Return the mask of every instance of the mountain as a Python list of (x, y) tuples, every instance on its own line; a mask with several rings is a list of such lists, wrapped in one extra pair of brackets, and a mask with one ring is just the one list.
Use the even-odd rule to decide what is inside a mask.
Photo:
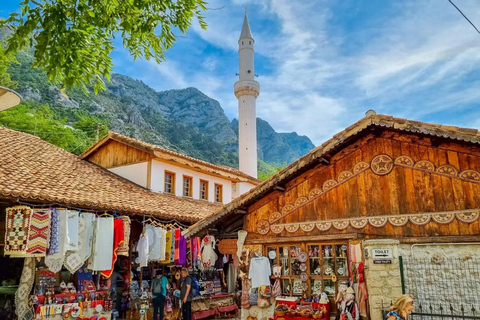
[[(18, 83), (17, 90), (24, 98), (23, 112), (11, 110), (17, 118), (22, 117), (24, 123), (31, 122), (22, 112), (35, 118), (35, 132), (43, 132), (37, 129), (39, 118), (46, 127), (41, 130), (48, 130), (46, 123), (59, 123), (57, 127), (70, 130), (77, 142), (68, 143), (70, 150), (78, 154), (108, 129), (207, 161), (214, 163), (238, 167), (238, 123), (236, 119), (229, 121), (218, 101), (211, 98), (194, 88), (158, 92), (142, 82), (121, 74), (114, 74), (107, 86), (107, 90), (95, 95), (91, 92), (87, 95), (77, 89), (64, 92), (57, 87), (48, 83), (44, 73), (30, 67), (33, 60), (32, 52), (23, 52), (17, 55), (18, 64), (12, 64), (8, 70), (12, 79)], [(310, 151), (314, 146), (309, 138), (292, 133), (278, 133), (265, 121), (257, 118), (259, 169), (263, 174), (263, 178), (277, 171), (276, 167), (284, 166)], [(0, 116), (0, 124), (22, 130), (33, 130), (11, 121), (7, 114)], [(47, 138), (55, 134), (50, 132)]]

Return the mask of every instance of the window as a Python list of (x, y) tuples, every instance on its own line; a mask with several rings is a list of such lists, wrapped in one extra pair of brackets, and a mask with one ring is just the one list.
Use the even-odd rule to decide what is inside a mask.
[(200, 193), (199, 198), (202, 200), (208, 200), (208, 181), (202, 180), (200, 180)]
[(215, 185), (214, 191), (215, 195), (215, 202), (219, 202), (219, 203), (223, 202), (223, 196), (222, 185), (216, 184)]
[[(279, 273), (282, 286), (283, 295), (290, 296), (302, 296), (305, 288), (307, 297), (311, 297), (325, 291), (332, 302), (338, 293), (339, 286), (349, 282), (348, 243), (298, 243), (289, 245), (273, 245), (265, 247), (265, 255), (270, 259), (270, 263), (272, 267), (272, 285), (275, 280), (274, 275), (275, 271)], [(301, 252), (306, 253), (306, 261), (302, 262)], [(301, 281), (306, 274), (306, 281)], [(273, 268), (276, 266), (279, 270)]]
[(175, 173), (167, 171), (165, 171), (165, 177), (164, 188), (164, 192), (167, 193), (174, 194), (175, 192)]
[(183, 177), (183, 196), (190, 197), (192, 197), (192, 177), (184, 176)]

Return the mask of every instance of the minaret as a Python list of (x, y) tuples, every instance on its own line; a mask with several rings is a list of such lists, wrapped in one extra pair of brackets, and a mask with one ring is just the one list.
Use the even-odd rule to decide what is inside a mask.
[(256, 122), (256, 100), (260, 91), (260, 86), (258, 82), (254, 80), (254, 40), (250, 28), (247, 16), (247, 12), (245, 9), (245, 16), (239, 42), (239, 79), (234, 86), (234, 93), (238, 100), (239, 114), (238, 118), (239, 128), (239, 170), (253, 177), (257, 178), (257, 145)]

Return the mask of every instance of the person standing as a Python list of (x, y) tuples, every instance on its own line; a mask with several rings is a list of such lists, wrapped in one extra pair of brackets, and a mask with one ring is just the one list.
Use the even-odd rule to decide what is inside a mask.
[(192, 297), (191, 293), (192, 285), (192, 278), (189, 276), (187, 268), (182, 268), (181, 273), (182, 277), (181, 290), (180, 296), (182, 303), (182, 312), (183, 320), (191, 320), (191, 305)]
[(160, 320), (164, 320), (164, 312), (166, 295), (169, 288), (168, 282), (167, 278), (162, 275), (162, 270), (156, 270), (156, 278), (153, 280), (151, 288), (154, 308), (153, 317), (154, 320), (158, 320), (158, 314), (160, 314)]
[(410, 296), (406, 295), (401, 295), (390, 308), (390, 312), (386, 315), (385, 319), (388, 320), (406, 320), (409, 314), (410, 315), (411, 314), (413, 309), (414, 309), (414, 301)]

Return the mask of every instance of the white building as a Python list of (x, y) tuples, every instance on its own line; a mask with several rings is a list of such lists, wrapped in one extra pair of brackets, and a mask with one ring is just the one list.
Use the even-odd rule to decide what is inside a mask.
[(105, 168), (118, 175), (152, 191), (191, 199), (207, 201), (215, 203), (227, 203), (260, 183), (260, 181), (234, 168), (213, 164), (187, 156), (110, 131), (105, 137), (92, 146), (82, 154), (81, 158)]

